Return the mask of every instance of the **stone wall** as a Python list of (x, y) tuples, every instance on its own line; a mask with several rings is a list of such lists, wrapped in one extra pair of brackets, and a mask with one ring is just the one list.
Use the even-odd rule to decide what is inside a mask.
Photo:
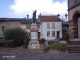
[(34, 53), (46, 53), (42, 51), (44, 50), (42, 48), (40, 49), (36, 49), (32, 50), (32, 49), (20, 48), (0, 48), (0, 54), (21, 54)]

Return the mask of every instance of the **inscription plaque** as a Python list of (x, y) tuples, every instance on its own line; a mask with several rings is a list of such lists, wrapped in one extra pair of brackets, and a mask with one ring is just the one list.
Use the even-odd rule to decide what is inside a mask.
[(37, 32), (31, 32), (31, 39), (37, 39)]

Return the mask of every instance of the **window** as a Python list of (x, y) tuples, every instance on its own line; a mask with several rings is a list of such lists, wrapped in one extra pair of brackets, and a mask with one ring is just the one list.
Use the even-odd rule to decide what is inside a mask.
[(50, 37), (50, 31), (47, 31), (47, 37)]
[(31, 25), (29, 23), (28, 25), (27, 23), (26, 28), (29, 29)]
[(55, 23), (52, 23), (52, 29), (56, 28), (55, 27)]
[(55, 31), (52, 31), (52, 37), (56, 36), (55, 35)]
[(47, 29), (50, 29), (50, 23), (47, 23)]
[(5, 29), (5, 26), (2, 26), (2, 31), (6, 30)]

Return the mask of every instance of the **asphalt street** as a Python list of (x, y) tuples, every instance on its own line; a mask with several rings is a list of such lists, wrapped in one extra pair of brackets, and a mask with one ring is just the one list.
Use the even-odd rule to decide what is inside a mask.
[(80, 53), (69, 53), (67, 54), (0, 54), (0, 60), (80, 60)]

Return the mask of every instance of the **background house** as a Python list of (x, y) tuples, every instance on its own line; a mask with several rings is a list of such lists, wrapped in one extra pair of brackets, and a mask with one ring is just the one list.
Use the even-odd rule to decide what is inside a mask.
[(39, 19), (41, 22), (41, 32), (42, 38), (44, 38), (49, 41), (49, 40), (53, 40), (57, 39), (62, 38), (62, 22), (60, 18), (57, 17), (59, 16), (49, 16), (39, 15)]
[(21, 18), (0, 18), (0, 35), (2, 35), (4, 31), (4, 30), (9, 29), (16, 28), (20, 28), (20, 24)]

